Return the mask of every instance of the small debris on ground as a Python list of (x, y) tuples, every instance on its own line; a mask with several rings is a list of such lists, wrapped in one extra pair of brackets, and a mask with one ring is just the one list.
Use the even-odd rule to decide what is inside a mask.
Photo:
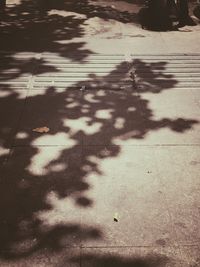
[(50, 129), (49, 128), (45, 126), (46, 127), (41, 127), (33, 129), (32, 131), (34, 132), (41, 133), (45, 133), (49, 132)]
[(114, 221), (117, 222), (119, 221), (119, 217), (118, 213), (115, 213), (114, 216)]
[(193, 32), (193, 30), (189, 28), (182, 28), (180, 29), (179, 27), (178, 31), (181, 32)]
[(82, 91), (86, 89), (86, 86), (83, 86), (79, 89)]

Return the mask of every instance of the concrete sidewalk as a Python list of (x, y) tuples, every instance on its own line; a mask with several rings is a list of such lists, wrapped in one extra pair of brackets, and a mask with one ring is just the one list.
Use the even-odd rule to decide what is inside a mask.
[[(41, 12), (31, 8), (27, 3), (8, 7), (7, 14), (1, 23), (0, 66), (1, 73), (0, 88), (0, 203), (1, 207), (0, 220), (0, 266), (81, 267), (200, 267), (199, 247), (200, 233), (199, 175), (200, 153), (200, 126), (199, 122), (200, 106), (200, 26), (186, 27), (179, 32), (153, 32), (142, 30), (137, 24), (130, 21), (132, 15), (137, 13), (139, 6), (128, 1), (95, 1), (77, 1), (78, 8), (69, 4)], [(37, 132), (37, 127), (48, 127), (44, 133)]]

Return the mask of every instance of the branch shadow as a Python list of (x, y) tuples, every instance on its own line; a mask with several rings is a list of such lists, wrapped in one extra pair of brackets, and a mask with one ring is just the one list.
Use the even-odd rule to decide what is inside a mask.
[[(73, 202), (72, 207), (78, 207), (88, 209), (95, 205), (94, 200), (87, 197), (87, 193), (90, 189), (90, 185), (87, 181), (88, 174), (95, 173), (101, 177), (102, 173), (99, 164), (102, 159), (115, 158), (120, 154), (120, 146), (115, 144), (116, 137), (122, 140), (137, 139), (144, 139), (148, 133), (164, 128), (168, 128), (175, 132), (182, 133), (192, 128), (199, 121), (191, 119), (175, 118), (177, 119), (163, 118), (159, 120), (154, 120), (153, 113), (149, 106), (149, 102), (141, 97), (145, 90), (153, 93), (171, 89), (177, 81), (161, 73), (154, 77), (154, 82), (158, 79), (167, 79), (165, 86), (156, 91), (152, 89), (155, 85), (149, 82), (149, 86), (144, 78), (146, 89), (140, 92), (132, 88), (128, 90), (112, 89), (112, 82), (113, 76), (126, 63), (122, 62), (111, 72), (107, 76), (97, 77), (93, 73), (92, 78), (85, 82), (86, 88), (83, 92), (75, 89), (58, 90), (54, 87), (50, 87), (45, 90), (32, 92), (27, 99), (21, 120), (8, 162), (3, 166), (0, 190), (0, 202), (1, 207), (0, 222), (1, 242), (0, 240), (1, 257), (12, 260), (28, 256), (35, 252), (45, 248), (57, 251), (70, 243), (73, 236), (73, 243), (79, 243), (79, 239), (83, 240), (104, 238), (101, 229), (92, 228), (92, 226), (84, 227), (79, 223), (70, 220), (67, 208), (63, 217), (59, 220), (53, 215), (58, 204)], [(1, 91), (5, 94), (1, 99), (1, 139), (5, 141), (9, 133), (5, 130), (11, 128), (10, 124), (15, 113), (15, 109), (5, 118), (4, 113), (7, 108), (23, 105), (24, 101), (18, 92), (8, 87)], [(32, 132), (32, 129), (43, 123), (50, 128), (50, 132), (42, 136)], [(120, 76), (115, 75), (115, 82), (118, 86), (128, 73)], [(1, 144), (4, 149), (9, 149), (10, 142)], [(67, 241), (64, 246), (60, 245), (61, 236)], [(7, 155), (2, 155), (0, 159), (1, 162), (6, 160)], [(76, 88), (81, 88), (82, 82), (76, 83)], [(165, 63), (161, 62), (160, 66), (164, 70)], [(109, 259), (105, 259), (105, 264), (109, 265)], [(143, 264), (141, 260), (141, 266), (149, 266)], [(92, 144), (94, 149), (89, 148)]]
[[(174, 118), (164, 118), (156, 120), (147, 100), (143, 99), (142, 94), (146, 92), (157, 93), (166, 90), (173, 89), (177, 82), (173, 76), (167, 76), (163, 73), (166, 66), (165, 62), (158, 63), (161, 72), (153, 73), (154, 65), (139, 61), (132, 62), (132, 64), (147, 67), (154, 80), (139, 77), (141, 88), (135, 88), (133, 81), (131, 90), (121, 90), (121, 86), (127, 78), (127, 74), (130, 70), (122, 72), (127, 63), (122, 62), (106, 75), (100, 77), (93, 73), (88, 73), (88, 79), (73, 84), (73, 88), (64, 88), (60, 90), (56, 86), (48, 86), (39, 90), (32, 90), (25, 99), (22, 94), (25, 89), (16, 89), (12, 83), (14, 79), (24, 77), (26, 85), (26, 75), (37, 77), (42, 74), (59, 73), (59, 69), (51, 63), (42, 58), (28, 57), (23, 53), (29, 52), (34, 53), (55, 53), (64, 59), (69, 59), (83, 64), (92, 52), (84, 49), (84, 42), (72, 43), (70, 40), (84, 36), (81, 26), (85, 19), (72, 16), (64, 18), (56, 15), (48, 16), (48, 8), (26, 13), (33, 6), (28, 1), (17, 7), (12, 8), (8, 11), (6, 21), (1, 24), (1, 40), (0, 49), (6, 52), (2, 54), (1, 77), (0, 118), (0, 131), (1, 147), (0, 162), (1, 173), (0, 184), (0, 258), (15, 261), (21, 258), (25, 258), (45, 248), (50, 251), (59, 251), (71, 243), (80, 245), (80, 241), (103, 238), (103, 234), (100, 228), (96, 228), (91, 225), (85, 226), (81, 224), (79, 216), (71, 218), (74, 206), (80, 209), (90, 209), (95, 204), (95, 200), (89, 198), (87, 194), (91, 187), (87, 179), (88, 175), (95, 173), (101, 176), (102, 172), (99, 166), (102, 159), (117, 158), (120, 152), (120, 146), (115, 144), (116, 137), (122, 140), (137, 139), (144, 139), (148, 133), (164, 128), (168, 128), (174, 132), (181, 133), (192, 128), (199, 121), (192, 119)], [(101, 257), (90, 255), (90, 259), (101, 266), (125, 266), (158, 267), (163, 266), (158, 259), (121, 259), (113, 257)], [(87, 5), (89, 1), (76, 1), (76, 8), (74, 2), (70, 10), (70, 0), (67, 4), (67, 10), (80, 12), (89, 16), (97, 16), (93, 7)], [(41, 136), (31, 130), (41, 125), (47, 125), (50, 129), (49, 133)], [(97, 15), (105, 17), (105, 9), (97, 8)], [(61, 1), (52, 8), (63, 8), (63, 1)], [(58, 42), (65, 39), (71, 42), (65, 45)], [(162, 88), (157, 85), (160, 80), (164, 81)], [(94, 145), (96, 149), (88, 149), (89, 145)], [(117, 18), (124, 22), (126, 18)], [(80, 90), (84, 85), (86, 90)], [(65, 207), (62, 211), (62, 202)]]

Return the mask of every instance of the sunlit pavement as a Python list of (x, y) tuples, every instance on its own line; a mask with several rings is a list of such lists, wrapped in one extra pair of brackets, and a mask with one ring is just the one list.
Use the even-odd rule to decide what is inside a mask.
[[(177, 32), (151, 32), (140, 28), (135, 22), (139, 6), (128, 1), (82, 1), (38, 11), (30, 6), (28, 1), (21, 4), (10, 1), (0, 27), (1, 72), (0, 89), (0, 191), (0, 266), (107, 267), (200, 267), (199, 247), (200, 233), (199, 175), (200, 159), (200, 74), (200, 26), (186, 27)], [(47, 127), (47, 132), (41, 134), (33, 129)]]

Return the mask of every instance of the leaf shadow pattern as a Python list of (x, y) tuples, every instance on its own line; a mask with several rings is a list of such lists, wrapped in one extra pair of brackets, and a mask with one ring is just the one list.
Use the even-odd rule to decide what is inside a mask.
[[(120, 152), (120, 146), (115, 144), (115, 137), (122, 140), (137, 139), (144, 139), (148, 133), (164, 128), (180, 133), (192, 128), (194, 124), (199, 123), (195, 120), (166, 118), (159, 120), (153, 120), (153, 113), (147, 100), (143, 99), (142, 94), (146, 92), (158, 93), (164, 90), (172, 89), (176, 82), (175, 78), (163, 75), (166, 63), (160, 62), (161, 72), (154, 75), (154, 82), (142, 80), (142, 90), (117, 90), (121, 81), (126, 78), (126, 74), (118, 76), (119, 71), (126, 63), (122, 62), (112, 71), (102, 77), (97, 77), (94, 72), (89, 75), (88, 80), (75, 83), (73, 88), (60, 90), (54, 86), (50, 86), (45, 90), (32, 90), (25, 100), (21, 95), (24, 90), (17, 90), (10, 84), (13, 79), (27, 74), (36, 75), (52, 72), (59, 73), (58, 68), (42, 59), (16, 57), (17, 52), (57, 53), (62, 57), (81, 63), (93, 52), (83, 49), (84, 43), (72, 43), (62, 46), (58, 41), (66, 38), (70, 40), (83, 35), (80, 25), (84, 20), (71, 17), (65, 19), (54, 16), (49, 19), (44, 11), (26, 15), (27, 5), (25, 1), (20, 7), (15, 7), (11, 10), (14, 16), (7, 16), (11, 23), (1, 25), (3, 41), (0, 46), (1, 50), (8, 52), (3, 55), (2, 79), (0, 105), (0, 129), (1, 147), (4, 151), (11, 150), (9, 154), (1, 152), (0, 159), (1, 166), (0, 191), (0, 257), (12, 261), (27, 257), (45, 248), (49, 251), (60, 251), (70, 244), (78, 244), (82, 241), (93, 239), (97, 240), (103, 238), (103, 233), (100, 228), (81, 224), (79, 214), (73, 215), (72, 209), (76, 206), (81, 209), (91, 209), (95, 204), (95, 200), (89, 198), (87, 194), (90, 189), (90, 184), (86, 179), (92, 172), (102, 176), (100, 165), (101, 160), (111, 158), (117, 158)], [(148, 265), (147, 259), (130, 260), (106, 257), (101, 258), (91, 255), (90, 258), (101, 264), (108, 266), (112, 263), (124, 266), (142, 266), (161, 267), (160, 263)], [(31, 130), (44, 124), (50, 128), (48, 135), (39, 136)], [(155, 88), (155, 81), (160, 79), (169, 80), (162, 88)], [(21, 18), (16, 25), (18, 11), (26, 13)], [(17, 122), (15, 113), (22, 113)], [(64, 24), (69, 28), (66, 32), (62, 29)], [(36, 44), (32, 41), (40, 36)], [(110, 80), (115, 76), (114, 85)], [(84, 84), (86, 90), (80, 91)], [(154, 67), (148, 65), (149, 71)], [(63, 212), (62, 203), (66, 206)], [(140, 60), (140, 64), (147, 64)], [(89, 149), (94, 145), (96, 149)], [(10, 50), (16, 49), (15, 53)], [(17, 42), (13, 43), (14, 38)]]
[[(199, 121), (179, 118), (174, 119), (166, 118), (159, 120), (153, 120), (153, 111), (149, 107), (149, 102), (141, 97), (144, 91), (140, 93), (135, 89), (123, 90), (112, 90), (109, 79), (124, 63), (123, 61), (115, 70), (104, 77), (99, 78), (92, 75), (93, 79), (86, 82), (89, 89), (82, 91), (74, 89), (58, 90), (54, 87), (50, 87), (46, 90), (34, 91), (27, 98), (17, 135), (8, 162), (3, 166), (0, 190), (1, 210), (0, 218), (1, 226), (1, 257), (9, 259), (15, 259), (28, 256), (35, 252), (45, 248), (56, 251), (73, 242), (78, 244), (82, 240), (104, 238), (101, 229), (97, 229), (90, 226), (86, 227), (81, 225), (78, 218), (71, 218), (66, 207), (64, 214), (58, 208), (61, 202), (67, 206), (88, 209), (95, 205), (94, 200), (87, 197), (87, 193), (90, 189), (90, 184), (86, 181), (89, 174), (96, 173), (101, 177), (100, 160), (117, 157), (120, 152), (120, 146), (115, 144), (116, 137), (122, 140), (137, 139), (144, 139), (147, 133), (163, 128), (168, 128), (173, 131), (181, 133), (190, 128)], [(20, 99), (18, 93), (11, 88), (4, 88), (3, 93), (7, 92), (6, 96), (1, 98), (2, 117), (1, 124), (1, 139), (5, 140), (8, 133), (4, 130), (9, 128), (10, 117), (5, 118), (3, 110), (9, 106), (24, 105), (24, 99)], [(50, 132), (43, 136), (39, 136), (31, 130), (43, 123), (50, 128)], [(163, 90), (168, 90), (176, 84), (176, 80), (172, 79)], [(66, 240), (65, 246), (60, 244), (61, 237)], [(119, 84), (123, 76), (119, 77), (115, 84)], [(6, 160), (6, 156), (1, 156), (1, 161)], [(81, 88), (81, 81), (75, 87)], [(153, 86), (151, 83), (149, 87), (151, 92)], [(5, 144), (4, 149), (11, 148)], [(154, 78), (160, 79), (160, 75)]]
[[(138, 16), (125, 11), (121, 12), (108, 6), (105, 7), (92, 4), (88, 0), (78, 1), (66, 1), (62, 0), (56, 1), (44, 1), (46, 0), (28, 1), (24, 0), (20, 5), (13, 6), (7, 9), (3, 17), (0, 22), (0, 37), (1, 41), (0, 46), (0, 50), (4, 51), (39, 52), (45, 51), (58, 53), (62, 56), (70, 57), (75, 52), (79, 57), (91, 53), (87, 49), (83, 49), (85, 44), (84, 42), (70, 42), (71, 39), (76, 38), (80, 38), (84, 36), (84, 28), (82, 27), (89, 18), (96, 17), (106, 20), (111, 19), (125, 23), (132, 23), (136, 18)], [(65, 11), (64, 15), (55, 13), (50, 15), (49, 10), (56, 10)], [(64, 45), (61, 41), (65, 41)]]
[[(7, 52), (8, 55), (13, 56), (13, 51), (18, 52), (36, 52), (40, 53), (44, 52), (54, 52), (69, 58), (74, 55), (75, 52), (80, 58), (72, 58), (72, 60), (77, 60), (81, 61), (85, 55), (88, 55), (91, 51), (84, 49), (85, 42), (70, 42), (71, 39), (84, 37), (84, 32), (81, 26), (86, 19), (78, 17), (70, 16), (65, 17), (54, 14), (49, 16), (48, 11), (44, 12), (40, 12), (32, 1), (23, 1), (22, 4), (9, 8), (0, 24), (0, 37), (1, 39), (0, 50)], [(64, 40), (67, 44), (60, 43)]]
[[(4, 56), (1, 55), (1, 60), (4, 64), (3, 71), (5, 71), (13, 68), (13, 64), (18, 67), (13, 76), (20, 76), (23, 74), (35, 74), (32, 65), (36, 59), (33, 58), (28, 60), (20, 58), (21, 57), (16, 58), (16, 53), (42, 53), (44, 52), (53, 53), (72, 60), (76, 62), (82, 62), (89, 55), (94, 53), (86, 48), (86, 41), (78, 41), (86, 34), (83, 26), (89, 18), (97, 17), (106, 20), (111, 19), (125, 23), (134, 22), (134, 15), (127, 12), (121, 12), (110, 7), (109, 6), (105, 7), (92, 4), (88, 0), (80, 1), (66, 1), (62, 0), (56, 1), (51, 1), (39, 0), (35, 1), (23, 0), (20, 4), (11, 6), (5, 9), (3, 16), (0, 17), (0, 50), (5, 52)], [(51, 10), (56, 10), (61, 11), (61, 14), (57, 13), (50, 13)], [(47, 72), (47, 67), (44, 62), (40, 61), (41, 66), (45, 65), (45, 69)], [(5, 75), (5, 79), (12, 78)]]
[[(109, 5), (109, 3), (102, 5), (98, 4), (98, 1), (95, 2), (86, 0), (79, 1), (79, 0), (74, 4), (74, 0), (70, 1), (61, 0), (57, 1), (52, 0), (50, 1), (40, 0), (38, 1), (39, 7), (40, 7), (44, 10), (49, 10), (53, 9), (62, 10), (67, 10), (72, 12), (76, 12), (86, 16), (89, 20), (89, 18), (97, 17), (106, 20), (112, 19), (123, 23), (137, 23), (137, 13), (128, 11), (122, 11), (118, 10), (115, 6), (111, 5)], [(142, 5), (142, 3), (134, 3), (136, 2), (130, 4), (138, 4)]]

